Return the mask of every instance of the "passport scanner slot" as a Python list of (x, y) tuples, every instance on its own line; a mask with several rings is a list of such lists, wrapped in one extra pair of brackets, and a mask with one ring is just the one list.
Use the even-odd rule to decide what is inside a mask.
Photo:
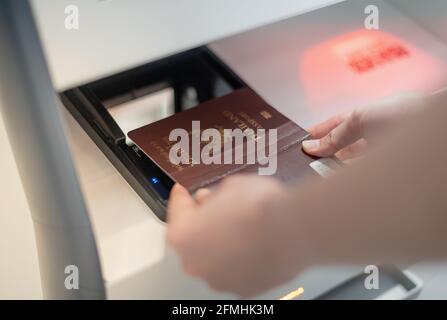
[(127, 137), (127, 133), (132, 130), (193, 107), (208, 100), (222, 96), (247, 85), (206, 47), (199, 47), (110, 76), (60, 93), (62, 101), (70, 112), (95, 143), (143, 200), (161, 220), (165, 221), (165, 211), (170, 189), (173, 185), (173, 181)]

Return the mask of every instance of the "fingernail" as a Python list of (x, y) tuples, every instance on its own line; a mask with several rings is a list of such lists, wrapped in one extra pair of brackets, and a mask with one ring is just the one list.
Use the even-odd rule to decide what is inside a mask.
[(304, 149), (305, 149), (309, 150), (316, 149), (320, 146), (320, 140), (318, 139), (314, 140), (307, 140), (303, 141), (303, 145)]

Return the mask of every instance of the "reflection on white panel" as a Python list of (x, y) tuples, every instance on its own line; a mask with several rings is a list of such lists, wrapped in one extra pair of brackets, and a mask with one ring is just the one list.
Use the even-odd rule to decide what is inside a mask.
[(141, 127), (169, 116), (174, 113), (173, 92), (173, 88), (166, 88), (155, 93), (147, 95), (107, 109), (123, 132), (126, 134), (126, 143), (131, 143), (127, 137), (127, 133), (132, 130)]

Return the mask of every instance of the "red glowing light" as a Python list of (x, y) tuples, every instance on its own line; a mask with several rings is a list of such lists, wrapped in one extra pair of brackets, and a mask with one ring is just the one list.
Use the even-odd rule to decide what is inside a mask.
[(324, 109), (332, 109), (336, 108), (340, 111), (346, 111), (353, 108), (396, 93), (405, 91), (432, 92), (447, 82), (446, 64), (408, 42), (385, 32), (361, 29), (332, 39), (309, 49), (303, 56), (300, 62), (300, 79), (303, 84), (309, 105), (320, 113)]

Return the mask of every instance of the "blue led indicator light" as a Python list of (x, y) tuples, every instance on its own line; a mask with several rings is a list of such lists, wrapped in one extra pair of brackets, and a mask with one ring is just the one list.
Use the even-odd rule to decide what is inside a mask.
[(155, 177), (152, 177), (151, 180), (154, 184), (156, 184), (160, 181)]

